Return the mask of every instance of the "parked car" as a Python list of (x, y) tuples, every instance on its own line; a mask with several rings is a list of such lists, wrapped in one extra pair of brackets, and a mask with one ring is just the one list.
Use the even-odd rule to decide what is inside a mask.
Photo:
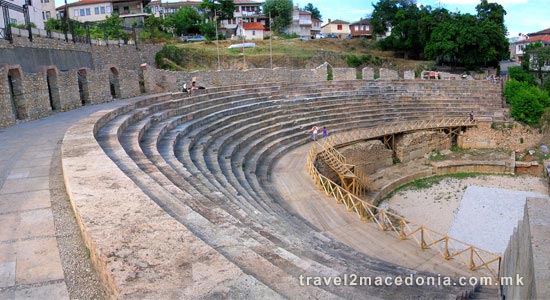
[(330, 33), (325, 36), (328, 38), (338, 38), (338, 35), (334, 33)]
[(326, 38), (325, 34), (321, 33), (319, 33), (315, 35), (314, 38), (317, 39), (321, 39)]
[(310, 39), (310, 37), (306, 36), (300, 36), (300, 40), (305, 41), (311, 40)]
[(191, 36), (193, 37), (188, 37), (184, 39), (184, 42), (198, 42), (205, 41), (205, 38), (202, 36)]

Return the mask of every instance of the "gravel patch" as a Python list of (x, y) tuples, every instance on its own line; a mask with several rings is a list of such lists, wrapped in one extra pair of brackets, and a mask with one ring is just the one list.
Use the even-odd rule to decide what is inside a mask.
[(399, 214), (416, 223), (425, 225), (429, 228), (445, 234), (447, 233), (459, 209), (460, 203), (466, 189), (470, 186), (475, 186), (495, 188), (503, 188), (513, 190), (532, 192), (543, 194), (547, 194), (547, 188), (544, 179), (538, 177), (528, 176), (481, 175), (464, 179), (448, 178), (444, 178), (438, 183), (427, 189), (412, 189), (402, 190), (396, 193), (389, 199), (384, 201), (382, 205), (390, 208)]
[(491, 252), (503, 254), (506, 249), (509, 239), (513, 232), (519, 221), (523, 219), (525, 202), (527, 197), (547, 197), (543, 194), (505, 189), (470, 186), (465, 192), (460, 203), (459, 209), (448, 233), (452, 237)]
[(89, 250), (85, 245), (82, 238), (64, 185), (62, 172), (60, 152), (60, 146), (58, 146), (53, 155), (50, 170), (50, 194), (51, 198), (55, 229), (65, 280), (69, 294), (70, 299), (75, 299), (86, 300), (90, 299), (99, 300), (108, 299), (107, 295), (91, 263), (89, 256)]

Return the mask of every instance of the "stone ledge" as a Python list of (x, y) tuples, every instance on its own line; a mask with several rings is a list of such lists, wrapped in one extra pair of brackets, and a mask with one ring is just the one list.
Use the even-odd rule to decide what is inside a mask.
[(222, 294), (237, 298), (280, 298), (278, 294), (251, 276), (246, 274), (214, 249), (196, 236), (186, 227), (171, 217), (152, 200), (129, 178), (118, 167), (102, 150), (94, 137), (96, 132), (102, 123), (128, 108), (122, 108), (98, 112), (74, 125), (66, 132), (62, 147), (62, 160), (64, 179), (74, 212), (85, 242), (90, 251), (90, 257), (108, 291), (113, 299), (199, 299)]

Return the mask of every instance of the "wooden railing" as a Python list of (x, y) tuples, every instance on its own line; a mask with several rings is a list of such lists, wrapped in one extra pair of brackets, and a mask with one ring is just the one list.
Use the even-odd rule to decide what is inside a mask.
[(466, 118), (444, 118), (446, 119), (423, 120), (397, 123), (373, 127), (369, 128), (357, 129), (352, 130), (327, 137), (326, 142), (333, 146), (340, 145), (344, 145), (353, 142), (363, 140), (376, 138), (398, 133), (403, 133), (421, 130), (440, 129), (459, 127), (471, 127), (477, 125), (475, 120), (471, 121)]
[[(501, 256), (497, 254), (481, 249), (472, 245), (408, 220), (403, 217), (379, 208), (362, 200), (351, 192), (346, 190), (320, 173), (314, 165), (320, 152), (324, 150), (319, 144), (314, 142), (308, 154), (306, 165), (308, 173), (312, 176), (318, 189), (333, 197), (337, 203), (345, 205), (348, 211), (356, 213), (362, 221), (373, 223), (381, 230), (389, 232), (402, 240), (408, 239), (413, 241), (422, 249), (436, 249), (445, 260), (457, 259), (464, 263), (470, 270), (486, 270), (498, 281), (499, 281)], [(452, 119), (435, 121), (423, 121), (387, 126), (383, 128), (374, 128), (340, 134), (331, 137), (333, 145), (336, 145), (336, 141), (343, 141), (348, 143), (357, 140), (365, 139), (393, 133), (412, 131), (416, 130), (460, 126), (471, 126), (476, 124), (468, 120)]]

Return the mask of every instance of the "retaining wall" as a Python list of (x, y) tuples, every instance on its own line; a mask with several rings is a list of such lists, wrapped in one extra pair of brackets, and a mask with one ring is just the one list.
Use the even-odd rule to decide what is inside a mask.
[[(502, 264), (502, 276), (513, 278), (516, 284), (503, 286), (502, 293), (507, 299), (550, 299), (550, 289), (548, 282), (550, 279), (550, 255), (548, 251), (550, 244), (548, 237), (550, 234), (550, 210), (548, 210), (549, 199), (540, 198), (528, 198), (525, 205), (523, 220), (519, 222), (518, 227), (514, 230), (507, 248), (504, 254)], [(523, 285), (517, 284), (516, 280), (518, 276), (522, 278)]]

